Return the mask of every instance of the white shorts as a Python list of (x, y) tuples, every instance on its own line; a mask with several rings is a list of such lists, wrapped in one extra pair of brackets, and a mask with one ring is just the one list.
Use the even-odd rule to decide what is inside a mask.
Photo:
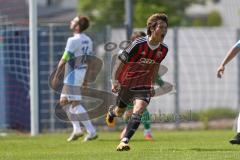
[[(82, 100), (82, 96), (79, 94), (81, 94), (80, 90), (78, 90), (82, 84), (83, 84), (86, 72), (86, 68), (82, 68), (78, 69), (75, 69), (69, 73), (69, 74), (65, 76), (64, 80), (64, 84), (67, 86), (71, 86), (70, 90), (69, 88), (67, 92), (68, 93), (63, 93), (61, 94), (61, 98), (65, 97), (66, 98), (70, 101), (77, 100)], [(76, 87), (76, 90), (71, 88), (73, 88)]]
[(59, 97), (63, 98), (67, 98), (68, 101), (78, 101), (82, 100), (82, 96), (80, 95), (75, 95), (65, 94), (61, 94), (61, 96)]
[(65, 76), (64, 80), (64, 84), (75, 86), (82, 86), (82, 84), (83, 84), (87, 68), (86, 70), (86, 68), (83, 68), (79, 69), (75, 69)]

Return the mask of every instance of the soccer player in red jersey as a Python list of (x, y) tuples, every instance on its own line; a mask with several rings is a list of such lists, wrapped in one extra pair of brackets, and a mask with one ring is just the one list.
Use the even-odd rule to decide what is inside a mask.
[(106, 118), (106, 122), (109, 127), (114, 126), (115, 122), (114, 118), (118, 116), (122, 116), (127, 106), (127, 104), (132, 103), (134, 104), (132, 116), (127, 125), (125, 134), (120, 143), (117, 147), (117, 151), (126, 151), (130, 150), (129, 142), (131, 138), (135, 132), (138, 128), (141, 120), (141, 116), (143, 112), (146, 108), (149, 103), (152, 96), (154, 96), (153, 84), (157, 76), (160, 64), (167, 54), (168, 48), (163, 42), (165, 36), (167, 32), (168, 24), (168, 20), (167, 15), (161, 13), (157, 13), (150, 16), (147, 21), (147, 36), (145, 37), (138, 38), (135, 40), (119, 55), (113, 70), (112, 85), (112, 91), (118, 94), (117, 102), (116, 106), (110, 106)]
[[(141, 120), (142, 125), (143, 123), (144, 129), (144, 134), (145, 140), (152, 140), (152, 133), (151, 128), (150, 115), (147, 109), (145, 109), (142, 115)], [(123, 118), (126, 124), (127, 124), (128, 121), (132, 114), (133, 110), (133, 104), (128, 104), (128, 105), (125, 112), (123, 116)], [(133, 33), (131, 37), (131, 41), (133, 41), (138, 38), (143, 37), (147, 36), (146, 35), (146, 33), (142, 31), (137, 31), (133, 32)], [(120, 139), (122, 139), (124, 137), (126, 130), (126, 126), (125, 126), (120, 135)], [(119, 53), (120, 54), (122, 53), (122, 49)]]

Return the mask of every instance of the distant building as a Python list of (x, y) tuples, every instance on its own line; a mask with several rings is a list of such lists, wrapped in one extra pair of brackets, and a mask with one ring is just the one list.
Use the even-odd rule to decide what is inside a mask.
[(70, 20), (77, 15), (77, 10), (76, 12), (78, 1), (79, 0), (37, 0), (38, 4), (38, 19), (40, 23), (69, 23), (69, 19)]
[[(38, 14), (38, 22), (41, 23), (68, 23), (71, 18), (77, 15), (77, 10), (76, 12), (77, 4), (78, 0), (38, 0)], [(29, 10), (29, 5), (28, 7), (29, 0), (0, 0), (0, 21), (3, 22), (19, 24), (28, 24)]]
[(24, 0), (0, 0), (0, 20), (2, 25), (4, 21), (6, 23), (10, 23), (14, 22), (19, 24), (23, 24), (28, 23), (28, 7)]

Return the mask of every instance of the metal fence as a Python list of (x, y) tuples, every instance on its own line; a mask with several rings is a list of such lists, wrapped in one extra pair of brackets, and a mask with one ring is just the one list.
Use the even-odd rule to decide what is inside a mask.
[[(239, 72), (236, 58), (227, 66), (224, 78), (220, 80), (216, 78), (216, 71), (218, 66), (229, 49), (236, 41), (238, 36), (237, 28), (170, 28), (166, 37), (165, 43), (169, 46), (169, 52), (163, 64), (168, 67), (168, 71), (163, 77), (164, 80), (173, 83), (177, 90), (176, 94), (169, 94), (159, 97), (153, 98), (148, 108), (151, 113), (179, 113), (187, 111), (194, 111), (214, 107), (225, 107), (237, 109), (239, 105)], [(5, 69), (1, 72), (0, 85), (1, 91), (5, 93), (0, 98), (6, 103), (1, 109), (4, 115), (1, 122), (6, 124), (7, 128), (14, 128), (24, 130), (29, 130), (30, 125), (29, 98), (29, 59), (28, 28), (13, 26), (1, 26), (2, 47), (0, 51), (1, 65)], [(38, 36), (39, 72), (39, 105), (40, 131), (53, 131), (60, 129), (67, 128), (68, 124), (57, 119), (54, 112), (55, 105), (60, 95), (49, 88), (48, 82), (48, 78), (56, 66), (64, 50), (67, 38), (71, 35), (67, 25), (51, 24), (39, 26)], [(126, 40), (126, 34), (124, 29), (110, 29), (108, 26), (100, 29), (93, 29), (88, 32), (94, 43), (94, 53), (104, 61), (104, 67), (97, 82), (97, 87), (106, 90), (110, 90), (110, 68), (111, 56), (118, 52), (120, 42)], [(103, 46), (110, 41), (115, 43), (117, 47), (107, 53)], [(94, 120), (94, 124), (103, 124), (103, 118)]]
[[(148, 108), (152, 113), (165, 112), (175, 113), (176, 107), (180, 107), (180, 112), (191, 110), (199, 110), (214, 107), (226, 107), (234, 109), (238, 109), (238, 92), (239, 90), (238, 85), (239, 77), (238, 72), (237, 57), (228, 65), (223, 79), (221, 80), (216, 78), (216, 73), (218, 66), (221, 62), (229, 49), (235, 44), (239, 36), (237, 28), (212, 27), (214, 28), (187, 28), (182, 27), (178, 28), (170, 28), (166, 37), (165, 42), (170, 48), (166, 59), (161, 63), (168, 67), (168, 73), (162, 78), (174, 84), (177, 89), (177, 94), (164, 95), (164, 96), (153, 98)], [(115, 41), (119, 44), (126, 37), (122, 36), (125, 30), (113, 30), (111, 41)]]

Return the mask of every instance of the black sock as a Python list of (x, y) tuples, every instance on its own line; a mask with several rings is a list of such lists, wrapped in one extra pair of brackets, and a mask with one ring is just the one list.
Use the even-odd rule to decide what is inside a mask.
[(123, 139), (122, 140), (123, 142), (128, 143), (128, 142), (134, 134), (135, 132), (138, 128), (140, 124), (141, 120), (141, 115), (133, 113), (130, 120), (129, 121), (127, 125), (126, 131)]

